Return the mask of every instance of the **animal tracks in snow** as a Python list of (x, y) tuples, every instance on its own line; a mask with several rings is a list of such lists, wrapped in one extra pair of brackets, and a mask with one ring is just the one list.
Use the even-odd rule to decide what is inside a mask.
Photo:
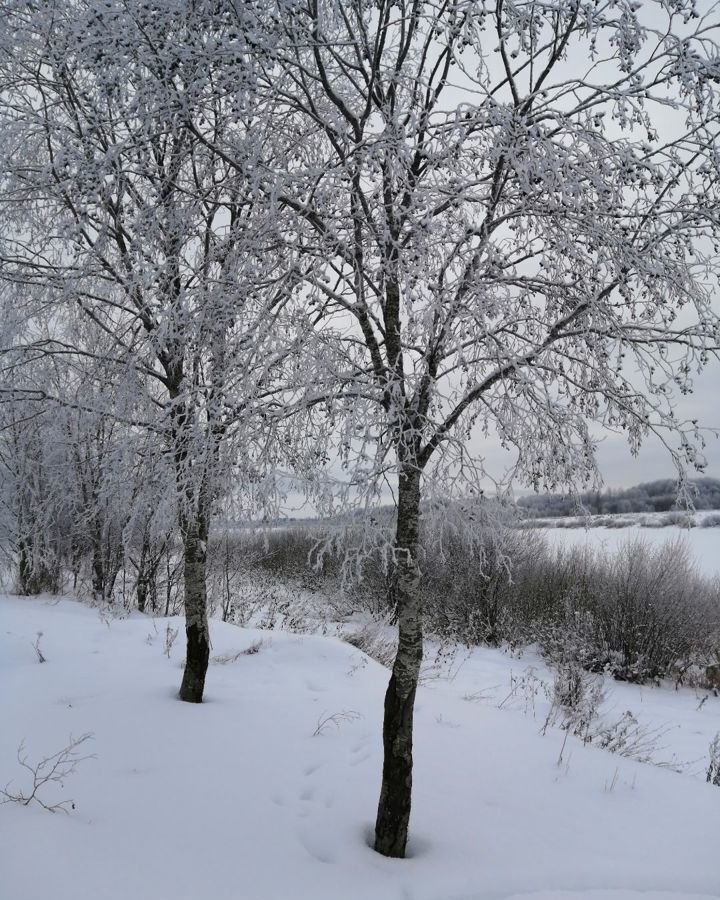
[(352, 747), (349, 765), (354, 767), (360, 765), (371, 757), (372, 754), (369, 748), (369, 742), (370, 734), (366, 733), (359, 742)]

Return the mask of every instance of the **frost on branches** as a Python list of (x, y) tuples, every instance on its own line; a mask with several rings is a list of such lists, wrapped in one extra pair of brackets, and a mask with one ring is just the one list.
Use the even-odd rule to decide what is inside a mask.
[[(515, 456), (513, 475), (541, 489), (598, 482), (592, 424), (623, 432), (633, 453), (651, 431), (665, 443), (682, 483), (686, 469), (704, 467), (699, 423), (675, 416), (674, 398), (686, 392), (720, 342), (719, 320), (711, 301), (717, 289), (720, 59), (717, 9), (691, 0), (456, 0), (261, 0), (173, 3), (0, 0), (9, 27), (1, 33), (3, 199), (0, 229), (4, 303), (21, 308), (19, 339), (3, 336), (3, 346), (29, 364), (39, 355), (93, 371), (99, 338), (118, 402), (104, 413), (157, 437), (173, 475), (184, 554), (188, 652), (182, 697), (201, 700), (208, 655), (204, 562), (210, 521), (221, 497), (237, 493), (266, 499), (268, 474), (282, 468), (306, 481), (322, 513), (342, 503), (375, 506), (388, 483), (397, 501), (396, 529), (387, 548), (400, 643), (385, 701), (384, 767), (374, 846), (386, 856), (404, 856), (411, 805), (413, 708), (423, 650), (418, 536), (425, 498), (477, 495), (486, 472), (467, 440), (493, 432)], [(4, 396), (67, 404), (48, 389), (21, 381)]]
[(417, 530), (421, 501), (429, 492), (476, 491), (484, 466), (466, 453), (469, 434), (496, 431), (503, 445), (517, 452), (516, 474), (537, 487), (579, 486), (596, 477), (591, 421), (625, 433), (634, 453), (650, 430), (661, 436), (679, 469), (704, 466), (698, 423), (677, 420), (672, 405), (718, 346), (718, 318), (710, 303), (717, 282), (718, 218), (718, 13), (699, 16), (693, 3), (569, 2), (304, 2), (276, 3), (272, 17), (278, 38), (260, 59), (258, 76), (298, 133), (298, 145), (277, 177), (282, 202), (295, 212), (304, 248), (321, 263), (306, 280), (311, 303), (319, 312), (318, 341), (323, 343), (339, 429), (338, 450), (355, 488), (375, 499), (383, 479), (393, 479), (397, 505), (393, 598), (397, 609), (400, 645), (385, 703), (385, 764), (374, 846), (385, 855), (404, 855), (410, 809), (413, 703), (422, 653)]
[[(188, 646), (181, 698), (201, 701), (209, 651), (206, 600), (206, 551), (213, 508), (239, 469), (245, 476), (234, 495), (261, 493), (266, 461), (276, 457), (267, 410), (277, 405), (294, 367), (300, 367), (302, 328), (295, 328), (286, 308), (298, 265), (284, 246), (277, 209), (252, 176), (253, 166), (274, 153), (272, 122), (254, 100), (252, 67), (232, 19), (205, 4), (63, 3), (46, 0), (37, 4), (4, 3), (0, 68), (2, 85), (3, 185), (2, 260), (7, 306), (23, 308), (25, 364), (48, 357), (72, 379), (79, 365), (91, 372), (90, 380), (113, 384), (114, 400), (87, 406), (96, 418), (109, 417), (152, 435), (174, 474), (176, 512), (184, 553), (184, 591)], [(6, 396), (62, 405), (87, 405), (45, 383), (33, 386), (26, 381), (5, 390)], [(242, 160), (242, 175), (214, 148), (225, 146), (231, 134), (234, 163)], [(224, 70), (231, 72), (233, 91), (229, 94)]]

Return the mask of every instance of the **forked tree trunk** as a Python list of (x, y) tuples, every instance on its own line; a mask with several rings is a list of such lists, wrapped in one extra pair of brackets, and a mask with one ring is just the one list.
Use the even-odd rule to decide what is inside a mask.
[(385, 699), (383, 733), (384, 757), (382, 783), (375, 830), (375, 850), (385, 856), (401, 858), (405, 856), (411, 807), (413, 757), (412, 753), (414, 704), (423, 650), (422, 621), (422, 606), (419, 589), (419, 572), (417, 560), (420, 493), (420, 472), (416, 469), (401, 471), (399, 482), (397, 527), (395, 545), (395, 578), (393, 587), (398, 619), (399, 645)]
[(198, 527), (192, 527), (183, 534), (184, 552), (184, 580), (186, 635), (187, 639), (186, 662), (179, 697), (184, 701), (198, 703), (202, 702), (206, 673), (208, 668), (210, 647), (207, 608), (206, 583), (206, 529), (200, 529), (201, 538)]

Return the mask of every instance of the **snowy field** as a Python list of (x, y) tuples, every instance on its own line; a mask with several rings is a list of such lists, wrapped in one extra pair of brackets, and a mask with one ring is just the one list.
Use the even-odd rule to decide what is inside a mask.
[[(703, 518), (720, 516), (718, 512), (695, 514), (699, 527), (660, 526), (640, 524), (654, 518), (644, 514), (616, 516), (592, 517), (588, 520), (566, 518), (542, 520), (542, 526), (532, 528), (544, 535), (554, 544), (570, 547), (588, 545), (614, 552), (629, 540), (640, 540), (652, 547), (662, 546), (672, 541), (680, 541), (686, 544), (701, 573), (710, 577), (720, 575), (720, 527), (702, 527)], [(592, 522), (592, 518), (605, 520), (614, 519), (632, 523), (619, 527), (597, 526)]]
[[(375, 813), (381, 766), (381, 709), (388, 671), (338, 638), (249, 630), (215, 622), (212, 626), (213, 656), (207, 683), (207, 702), (197, 707), (176, 701), (183, 653), (182, 620), (155, 620), (136, 613), (123, 620), (103, 620), (96, 611), (73, 601), (1, 597), (0, 606), (0, 785), (12, 780), (8, 790), (26, 790), (29, 776), (16, 762), (16, 748), (23, 739), (30, 763), (67, 745), (70, 735), (94, 734), (86, 746), (95, 757), (81, 762), (62, 790), (42, 790), (45, 803), (71, 798), (76, 806), (68, 815), (13, 803), (0, 806), (0, 896), (5, 900), (391, 900), (696, 900), (720, 897), (717, 837), (720, 826), (720, 791), (704, 782), (708, 743), (720, 725), (720, 700), (690, 691), (613, 685), (602, 713), (611, 719), (629, 708), (646, 728), (669, 729), (660, 739), (655, 761), (686, 763), (681, 772), (637, 762), (588, 746), (554, 726), (541, 735), (549, 704), (541, 684), (552, 679), (538, 659), (482, 649), (453, 657), (444, 674), (421, 686), (417, 704), (415, 795), (408, 860), (380, 858), (367, 844)], [(167, 627), (180, 631), (166, 655)], [(43, 664), (32, 647), (39, 631)]]

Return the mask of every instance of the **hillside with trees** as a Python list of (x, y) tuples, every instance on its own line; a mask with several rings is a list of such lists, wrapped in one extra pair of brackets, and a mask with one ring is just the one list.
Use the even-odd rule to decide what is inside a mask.
[[(583, 513), (608, 515), (634, 513), (665, 512), (682, 507), (678, 500), (678, 484), (674, 479), (661, 479), (624, 489), (611, 489), (604, 491), (585, 492), (578, 498), (553, 493), (529, 495), (518, 498), (517, 504), (526, 515), (533, 517), (551, 518), (577, 515)], [(690, 480), (692, 506), (697, 510), (720, 510), (720, 480), (708, 477)]]

